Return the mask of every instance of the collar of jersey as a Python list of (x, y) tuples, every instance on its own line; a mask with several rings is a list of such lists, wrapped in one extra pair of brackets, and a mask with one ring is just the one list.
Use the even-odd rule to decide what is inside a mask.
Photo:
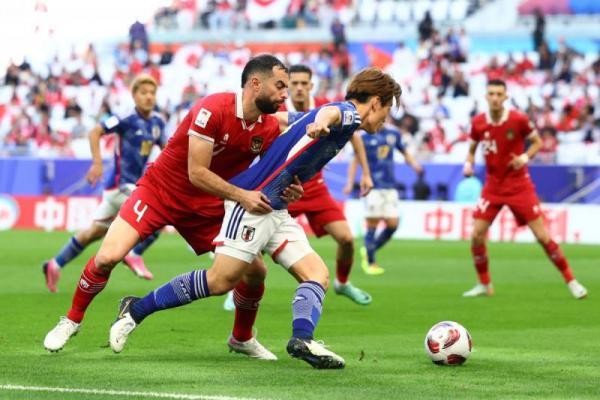
[(243, 129), (248, 130), (252, 130), (256, 123), (262, 123), (262, 115), (259, 115), (257, 121), (248, 126), (245, 121), (243, 113), (242, 90), (238, 90), (235, 94), (236, 117), (241, 120), (242, 125)]

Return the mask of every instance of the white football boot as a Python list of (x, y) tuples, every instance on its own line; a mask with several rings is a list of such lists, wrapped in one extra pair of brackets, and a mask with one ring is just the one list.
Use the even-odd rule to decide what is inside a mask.
[(494, 294), (494, 289), (492, 284), (490, 283), (486, 285), (479, 283), (476, 286), (469, 290), (463, 293), (463, 297), (467, 297), (488, 296), (493, 296)]
[(237, 340), (230, 334), (227, 344), (230, 350), (230, 352), (234, 352), (244, 354), (251, 358), (254, 358), (264, 360), (277, 360), (277, 357), (265, 347), (257, 341), (255, 337), (253, 337), (247, 341), (242, 342)]
[(50, 331), (49, 331), (44, 340), (44, 346), (48, 351), (53, 352), (57, 352), (61, 350), (65, 345), (71, 337), (77, 334), (80, 328), (80, 324), (74, 322), (64, 316), (59, 318), (60, 319), (57, 325)]
[(586, 297), (587, 295), (587, 291), (585, 287), (580, 284), (577, 280), (573, 279), (567, 285), (572, 295), (577, 299), (582, 299)]
[(132, 303), (141, 300), (137, 297), (129, 296), (122, 299), (119, 306), (119, 313), (116, 320), (111, 326), (109, 336), (109, 344), (114, 353), (120, 353), (124, 348), (129, 336), (137, 326), (137, 324), (132, 317), (129, 310)]

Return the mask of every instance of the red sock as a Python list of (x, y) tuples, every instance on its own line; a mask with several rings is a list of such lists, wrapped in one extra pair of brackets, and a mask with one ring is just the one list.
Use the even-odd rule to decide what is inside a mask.
[(97, 294), (104, 289), (108, 281), (111, 271), (106, 272), (106, 271), (99, 269), (95, 266), (95, 256), (90, 258), (83, 271), (74, 295), (71, 308), (67, 313), (67, 317), (73, 322), (80, 323), (84, 316), (85, 312), (89, 305)]
[(488, 285), (490, 282), (490, 278), (488, 268), (488, 262), (487, 249), (485, 244), (478, 246), (472, 246), (471, 249), (472, 254), (475, 267), (481, 284)]
[(574, 279), (573, 273), (569, 266), (567, 261), (562, 252), (558, 244), (552, 240), (551, 240), (543, 246), (546, 253), (549, 258), (553, 263), (562, 275), (564, 279), (567, 283)]
[(247, 341), (253, 337), (252, 329), (258, 312), (259, 304), (264, 292), (264, 283), (257, 287), (250, 286), (243, 281), (241, 281), (235, 288), (233, 294), (234, 303), (236, 307), (235, 312), (235, 316), (232, 336), (239, 341)]
[(345, 284), (348, 280), (349, 275), (353, 264), (353, 256), (348, 259), (344, 259), (336, 258), (336, 277), (339, 283)]

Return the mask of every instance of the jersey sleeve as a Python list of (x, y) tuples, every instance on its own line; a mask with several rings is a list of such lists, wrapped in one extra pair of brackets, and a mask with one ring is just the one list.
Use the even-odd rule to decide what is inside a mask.
[(192, 116), (190, 126), (188, 132), (188, 136), (194, 136), (207, 141), (214, 143), (218, 132), (218, 128), (221, 124), (222, 114), (220, 105), (209, 97), (203, 100), (198, 107), (192, 109)]
[(302, 117), (302, 116), (306, 114), (302, 112), (288, 112), (288, 125), (290, 125), (292, 124)]
[(479, 142), (481, 138), (480, 137), (480, 133), (478, 129), (477, 128), (477, 124), (475, 123), (475, 119), (472, 119), (471, 122), (470, 134), (469, 135), (470, 139), (476, 142)]
[(156, 142), (156, 143), (159, 147), (164, 148), (166, 145), (168, 140), (166, 134), (165, 129), (165, 125), (166, 125), (164, 120), (160, 119), (159, 123), (160, 131), (160, 135)]
[(402, 153), (403, 154), (405, 153), (406, 149), (406, 147), (402, 139), (400, 132), (396, 131), (395, 130), (396, 142), (396, 149)]
[(527, 138), (528, 137), (535, 131), (535, 127), (532, 121), (530, 121), (528, 117), (526, 115), (522, 115), (521, 118), (521, 133), (523, 138)]
[(105, 134), (112, 133), (122, 134), (124, 131), (124, 121), (115, 115), (111, 115), (111, 116), (103, 120), (100, 124)]

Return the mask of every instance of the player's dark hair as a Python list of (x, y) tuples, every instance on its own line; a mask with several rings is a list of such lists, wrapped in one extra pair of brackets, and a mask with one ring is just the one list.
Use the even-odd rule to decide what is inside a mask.
[(375, 96), (379, 97), (382, 105), (386, 106), (391, 103), (394, 98), (399, 106), (399, 104), (402, 91), (400, 86), (389, 74), (385, 73), (378, 68), (370, 67), (362, 70), (353, 77), (350, 82), (347, 89), (346, 100), (356, 100), (360, 103), (366, 103), (370, 97)]
[(500, 86), (504, 87), (505, 90), (506, 88), (506, 84), (504, 80), (498, 79), (492, 79), (487, 82), (487, 86)]
[(309, 78), (312, 78), (312, 70), (308, 66), (301, 64), (295, 64), (297, 65), (292, 65), (289, 69), (289, 76), (293, 73), (307, 73), (309, 76)]
[(257, 73), (268, 74), (272, 74), (274, 66), (275, 67), (282, 69), (286, 72), (288, 72), (287, 67), (277, 58), (271, 55), (265, 54), (253, 58), (246, 64), (242, 72), (241, 85), (243, 88), (251, 75)]

